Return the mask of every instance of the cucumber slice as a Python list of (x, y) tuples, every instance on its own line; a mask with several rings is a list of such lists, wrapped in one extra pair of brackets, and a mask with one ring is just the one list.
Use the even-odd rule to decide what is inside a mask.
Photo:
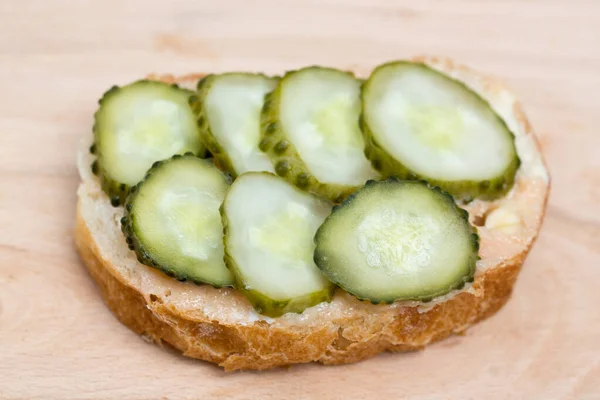
[(234, 177), (248, 171), (263, 171), (274, 172), (271, 161), (258, 147), (260, 140), (260, 115), (264, 100), (264, 96), (275, 88), (278, 80), (261, 74), (241, 73), (228, 73), (219, 75), (210, 75), (201, 80), (198, 85), (198, 96), (190, 97), (190, 103), (197, 116), (203, 141), (213, 155), (215, 163), (222, 169)]
[(301, 191), (275, 175), (264, 172), (249, 172), (238, 177), (229, 190), (221, 207), (225, 236), (225, 261), (236, 277), (236, 285), (246, 296), (258, 312), (274, 317), (290, 312), (300, 313), (306, 308), (331, 299), (332, 286), (316, 266), (313, 260), (314, 247), (313, 236), (319, 226), (330, 212), (331, 204), (307, 193)]
[(107, 91), (99, 102), (100, 106), (95, 115), (94, 129), (95, 143), (92, 149), (98, 157), (92, 165), (92, 171), (99, 175), (103, 189), (111, 199), (113, 205), (123, 204), (131, 186), (139, 182), (155, 161), (166, 159), (176, 154), (190, 152), (203, 157), (205, 152), (200, 137), (194, 115), (188, 104), (188, 98), (192, 92), (173, 85), (155, 81), (142, 80), (120, 88), (116, 86)]
[(395, 176), (405, 179), (423, 179), (446, 190), (456, 197), (467, 200), (477, 197), (492, 199), (503, 195), (513, 186), (515, 174), (520, 164), (514, 142), (514, 136), (505, 123), (494, 111), (486, 101), (465, 85), (423, 64), (400, 61), (381, 65), (375, 69), (363, 87), (362, 94), (363, 113), (360, 121), (366, 144), (365, 153), (375, 167), (385, 176)]
[(329, 279), (360, 299), (365, 299), (375, 303), (385, 302), (390, 303), (397, 300), (415, 300), (426, 301), (462, 287), (465, 283), (473, 280), (476, 265), (479, 239), (473, 227), (468, 223), (468, 213), (457, 206), (450, 195), (422, 181), (402, 181), (392, 178), (379, 182), (371, 181), (334, 210), (315, 234), (316, 249), (314, 259), (316, 263)]
[(198, 283), (207, 283), (217, 287), (233, 285), (233, 276), (224, 264), (223, 229), (219, 209), (229, 185), (229, 179), (208, 160), (200, 159), (189, 153), (184, 156), (177, 155), (169, 160), (155, 163), (143, 180), (132, 188), (125, 205), (125, 215), (121, 220), (122, 230), (131, 249), (135, 251), (141, 263), (161, 270), (167, 274), (183, 281), (188, 280)]
[(260, 148), (268, 154), (275, 166), (275, 172), (300, 188), (338, 202), (369, 179), (377, 178), (378, 174), (372, 167), (364, 154), (364, 143), (359, 126), (360, 102), (359, 98), (361, 82), (354, 78), (353, 74), (332, 69), (317, 67), (309, 67), (297, 71), (289, 72), (281, 79), (276, 89), (266, 97), (261, 119), (262, 133)]

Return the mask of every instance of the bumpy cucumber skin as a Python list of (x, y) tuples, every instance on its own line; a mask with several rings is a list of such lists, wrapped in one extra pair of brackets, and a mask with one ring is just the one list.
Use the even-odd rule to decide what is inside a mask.
[(137, 257), (138, 262), (147, 266), (155, 268), (163, 272), (168, 276), (176, 279), (181, 282), (188, 281), (198, 284), (209, 284), (214, 287), (218, 288), (223, 287), (230, 287), (234, 284), (216, 285), (210, 282), (205, 282), (200, 280), (190, 279), (185, 275), (180, 273), (168, 265), (161, 264), (154, 260), (151, 255), (137, 237), (134, 231), (132, 209), (133, 211), (133, 203), (139, 192), (140, 187), (163, 164), (184, 157), (196, 157), (193, 153), (189, 152), (182, 155), (178, 154), (167, 160), (159, 161), (155, 162), (142, 181), (132, 187), (124, 205), (125, 210), (124, 215), (121, 219), (121, 229), (125, 237), (129, 249), (135, 252)]
[[(469, 223), (469, 215), (467, 211), (457, 206), (455, 201), (452, 195), (437, 186), (433, 186), (429, 183), (425, 181), (404, 181), (395, 177), (392, 177), (385, 180), (379, 181), (369, 180), (363, 188), (346, 198), (342, 204), (334, 206), (331, 213), (319, 228), (315, 234), (314, 241), (316, 245), (315, 249), (314, 258), (315, 263), (323, 272), (327, 276), (330, 281), (352, 295), (363, 301), (368, 301), (374, 304), (391, 304), (397, 301), (401, 301), (410, 300), (415, 301), (428, 302), (437, 297), (442, 296), (452, 291), (462, 289), (466, 283), (473, 282), (476, 269), (476, 263), (480, 258), (478, 254), (479, 248), (479, 236), (475, 227)], [(421, 184), (442, 195), (445, 200), (462, 215), (464, 222), (471, 232), (470, 237), (472, 255), (468, 260), (466, 268), (467, 272), (461, 279), (454, 282), (443, 289), (437, 292), (425, 295), (406, 297), (383, 298), (362, 296), (348, 288), (335, 279), (335, 276), (327, 273), (326, 268), (328, 256), (325, 251), (319, 250), (319, 243), (322, 237), (327, 234), (327, 223), (331, 218), (335, 218), (336, 212), (346, 207), (350, 207), (359, 193), (364, 190), (369, 190), (370, 187), (376, 185), (390, 185), (401, 184), (404, 182), (409, 182), (413, 184)]]
[[(218, 142), (211, 130), (206, 113), (204, 102), (215, 79), (219, 75), (210, 74), (201, 79), (197, 85), (197, 93), (189, 97), (189, 103), (197, 119), (197, 123), (203, 144), (208, 151), (212, 154), (213, 160), (216, 166), (223, 171), (231, 175), (235, 179), (238, 175), (228, 155)], [(245, 75), (249, 76), (258, 75), (268, 79), (278, 79), (278, 77), (270, 77), (264, 74), (244, 73), (227, 73), (220, 75)]]
[(330, 302), (333, 294), (333, 285), (328, 290), (319, 292), (313, 293), (304, 297), (280, 301), (273, 300), (253, 290), (240, 289), (240, 282), (236, 281), (236, 288), (242, 291), (257, 312), (263, 315), (274, 318), (281, 316), (287, 313), (302, 313), (305, 309), (324, 302)]
[(439, 186), (456, 198), (467, 202), (477, 198), (485, 200), (493, 200), (503, 196), (511, 189), (514, 183), (516, 173), (520, 165), (520, 160), (518, 156), (514, 142), (515, 135), (508, 127), (503, 119), (498, 115), (487, 101), (462, 82), (454, 79), (422, 63), (406, 61), (394, 61), (379, 66), (373, 70), (372, 75), (382, 68), (390, 66), (406, 64), (418, 66), (445, 77), (473, 94), (494, 113), (498, 121), (512, 137), (514, 156), (511, 162), (500, 176), (490, 180), (478, 181), (469, 180), (453, 181), (438, 180), (412, 171), (388, 153), (377, 141), (366, 120), (364, 103), (365, 101), (364, 94), (367, 89), (369, 79), (363, 85), (361, 91), (362, 112), (359, 121), (365, 144), (365, 155), (371, 162), (373, 167), (381, 173), (383, 177), (390, 177), (394, 176), (404, 180), (424, 180), (435, 186)]
[[(103, 95), (98, 102), (100, 106), (94, 115), (94, 122), (93, 126), (94, 142), (90, 148), (90, 153), (96, 155), (96, 159), (91, 165), (91, 169), (94, 174), (98, 176), (102, 189), (108, 196), (112, 205), (116, 207), (124, 204), (127, 197), (131, 189), (129, 185), (118, 182), (110, 178), (103, 167), (102, 156), (98, 151), (98, 145), (101, 141), (101, 133), (102, 127), (100, 115), (103, 104), (108, 101), (121, 90), (125, 90), (129, 87), (136, 85), (154, 85), (171, 86), (174, 90), (178, 90), (191, 96), (194, 92), (181, 88), (176, 84), (169, 84), (162, 82), (143, 79), (135, 82), (123, 87), (113, 86), (107, 91)], [(194, 154), (202, 159), (208, 156), (206, 150), (203, 145)]]
[[(338, 204), (358, 187), (351, 186), (321, 183), (311, 174), (309, 169), (302, 160), (295, 147), (287, 138), (279, 119), (279, 110), (278, 105), (280, 101), (282, 88), (285, 80), (297, 73), (313, 69), (331, 69), (315, 66), (295, 71), (288, 71), (282, 78), (274, 91), (265, 96), (265, 100), (261, 114), (261, 141), (258, 147), (268, 155), (272, 162), (276, 173), (300, 189), (326, 198)], [(347, 74), (356, 80), (354, 75), (350, 72), (335, 70)]]
[[(220, 210), (223, 225), (224, 257), (225, 266), (232, 271), (235, 278), (235, 282), (234, 287), (243, 293), (257, 312), (263, 315), (274, 318), (289, 313), (301, 313), (307, 308), (314, 306), (323, 302), (330, 302), (333, 296), (335, 288), (334, 284), (329, 284), (324, 290), (310, 294), (306, 296), (284, 300), (274, 300), (254, 290), (246, 288), (236, 263), (228, 251), (227, 240), (229, 233), (229, 224), (225, 210), (225, 201), (223, 201)], [(251, 173), (261, 173), (271, 176), (274, 174), (263, 171)]]

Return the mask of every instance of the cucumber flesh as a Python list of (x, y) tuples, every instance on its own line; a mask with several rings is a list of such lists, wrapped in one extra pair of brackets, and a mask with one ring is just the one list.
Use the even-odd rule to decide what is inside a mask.
[(233, 285), (233, 276), (224, 263), (223, 230), (219, 209), (229, 184), (227, 177), (208, 160), (203, 160), (191, 155), (182, 156), (176, 155), (172, 159), (162, 162), (157, 162), (148, 173), (144, 180), (133, 188), (125, 204), (125, 215), (122, 221), (122, 229), (130, 246), (136, 253), (140, 262), (146, 265), (157, 268), (178, 279), (210, 284), (216, 287), (229, 286)]
[(338, 201), (368, 180), (379, 176), (364, 155), (364, 142), (358, 122), (361, 107), (359, 98), (361, 82), (349, 73), (327, 68), (310, 67), (288, 73), (281, 79), (276, 90), (266, 98), (261, 121), (263, 136), (261, 147), (271, 158), (278, 174), (302, 189), (324, 196), (334, 201)]
[(514, 136), (504, 122), (483, 98), (461, 83), (420, 63), (404, 62), (393, 62), (376, 68), (364, 86), (362, 92), (363, 113), (361, 121), (366, 143), (366, 154), (383, 175), (426, 180), (461, 198), (487, 197), (492, 198), (502, 195), (512, 186), (519, 161), (514, 142)]
[(211, 75), (200, 81), (198, 89), (198, 97), (192, 100), (191, 104), (198, 117), (199, 124), (204, 143), (214, 156), (216, 164), (234, 177), (248, 171), (263, 171), (274, 172), (273, 166), (269, 158), (258, 147), (260, 140), (260, 115), (264, 100), (264, 96), (275, 88), (278, 80), (261, 74), (241, 73), (228, 73), (219, 75)]
[(330, 212), (331, 204), (301, 191), (282, 179), (270, 173), (249, 172), (238, 177), (229, 190), (222, 206), (221, 212), (225, 228), (225, 261), (236, 277), (236, 286), (243, 292), (258, 311), (269, 316), (278, 316), (288, 312), (301, 312), (306, 308), (330, 299), (332, 286), (313, 262), (314, 247), (313, 238), (318, 227)]
[(94, 131), (97, 160), (92, 167), (95, 173), (99, 173), (103, 189), (111, 198), (114, 205), (123, 204), (130, 187), (138, 183), (155, 161), (166, 159), (174, 155), (189, 152), (202, 156), (204, 152), (194, 115), (188, 104), (188, 98), (192, 92), (161, 82), (142, 80), (120, 88), (114, 87), (106, 93), (100, 101), (100, 107), (95, 116)]
[(472, 281), (478, 256), (478, 237), (473, 227), (469, 224), (467, 212), (457, 207), (450, 195), (421, 181), (402, 181), (393, 178), (379, 182), (371, 181), (334, 210), (321, 226), (315, 236), (315, 262), (331, 281), (361, 299), (367, 299), (374, 303), (408, 300), (426, 301), (461, 287), (467, 282)]

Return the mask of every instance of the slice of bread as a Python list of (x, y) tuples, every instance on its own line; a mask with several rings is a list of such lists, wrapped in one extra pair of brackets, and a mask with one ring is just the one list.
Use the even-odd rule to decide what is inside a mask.
[[(261, 369), (313, 361), (329, 364), (351, 363), (373, 356), (383, 351), (407, 351), (420, 349), (428, 344), (464, 330), (473, 324), (493, 314), (504, 305), (510, 295), (520, 268), (538, 233), (544, 215), (550, 180), (531, 127), (515, 98), (502, 86), (450, 61), (424, 57), (417, 59), (464, 82), (487, 100), (515, 134), (517, 149), (522, 163), (513, 190), (505, 197), (493, 202), (474, 201), (467, 206), (472, 223), (478, 226), (481, 242), (480, 256), (474, 282), (466, 287), (428, 303), (400, 302), (389, 305), (375, 305), (360, 301), (338, 289), (331, 303), (322, 303), (299, 314), (289, 314), (273, 319), (257, 314), (243, 296), (234, 289), (222, 289), (179, 282), (154, 269), (138, 263), (134, 253), (128, 250), (119, 223), (124, 209), (112, 207), (89, 168), (93, 158), (87, 151), (90, 142), (83, 143), (78, 159), (82, 181), (79, 187), (75, 234), (75, 241), (83, 262), (98, 285), (107, 304), (121, 322), (139, 334), (158, 343), (167, 342), (188, 356), (216, 363), (228, 370), (247, 369)], [(193, 87), (201, 74), (179, 78), (167, 76), (153, 78)]]

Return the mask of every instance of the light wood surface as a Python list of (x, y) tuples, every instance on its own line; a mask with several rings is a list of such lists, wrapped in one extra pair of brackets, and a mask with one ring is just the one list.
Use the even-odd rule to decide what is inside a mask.
[[(311, 0), (168, 1), (118, 0), (4, 0), (0, 1), (0, 375), (0, 399), (58, 399), (180, 399), (187, 398), (282, 399), (311, 398), (334, 399), (600, 399), (600, 122), (600, 1), (467, 0), (457, 1)], [(112, 84), (129, 82), (150, 72), (186, 73), (196, 71), (259, 70), (273, 73), (312, 63), (366, 70), (380, 62), (420, 53), (447, 55), (504, 81), (519, 95), (539, 135), (554, 182), (544, 229), (524, 268), (511, 301), (499, 314), (458, 336), (414, 354), (385, 354), (359, 364), (335, 367), (308, 365), (261, 373), (225, 373), (215, 367), (148, 344), (120, 324), (106, 308), (75, 252), (71, 235), (78, 178), (74, 163), (77, 144), (82, 135), (89, 135), (97, 98)]]

